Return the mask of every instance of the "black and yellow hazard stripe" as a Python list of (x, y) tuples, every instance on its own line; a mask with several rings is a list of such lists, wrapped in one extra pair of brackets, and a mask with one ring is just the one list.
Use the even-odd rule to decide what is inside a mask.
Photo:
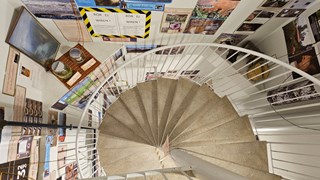
[[(120, 38), (148, 38), (150, 34), (151, 16), (151, 11), (145, 10), (120, 9), (116, 8), (112, 9), (102, 8), (97, 8), (83, 7), (79, 7), (80, 15), (81, 15), (86, 26), (90, 34), (94, 37), (101, 37)], [(115, 13), (119, 13), (138, 14), (145, 14), (146, 16), (145, 31), (144, 36), (124, 35), (105, 35), (97, 34), (95, 33), (88, 17), (86, 14), (86, 12), (96, 12)]]

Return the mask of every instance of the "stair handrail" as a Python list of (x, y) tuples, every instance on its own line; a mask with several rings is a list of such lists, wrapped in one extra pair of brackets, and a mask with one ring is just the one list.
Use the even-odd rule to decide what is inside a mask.
[[(101, 89), (108, 81), (111, 78), (117, 73), (132, 63), (148, 55), (150, 55), (158, 51), (160, 51), (177, 47), (198, 46), (204, 46), (216, 48), (221, 48), (229, 50), (233, 50), (238, 52), (242, 52), (247, 54), (256, 56), (266, 60), (270, 61), (294, 72), (307, 79), (317, 85), (320, 86), (320, 80), (299, 69), (279, 60), (265, 54), (251, 50), (240, 47), (230, 45), (213, 43), (181, 43), (183, 44), (179, 44), (163, 46), (150, 50), (134, 57), (129, 60), (127, 59), (125, 63), (124, 63), (108, 75), (92, 94), (89, 99), (88, 102), (83, 110), (83, 112), (80, 119), (78, 129), (76, 135), (76, 141), (80, 140), (78, 138), (82, 123), (83, 123), (85, 116), (92, 102)], [(79, 156), (78, 149), (79, 147), (77, 142), (76, 144), (76, 158), (78, 162), (79, 160)], [(79, 173), (81, 178), (82, 178), (82, 174), (80, 166), (79, 169)]]

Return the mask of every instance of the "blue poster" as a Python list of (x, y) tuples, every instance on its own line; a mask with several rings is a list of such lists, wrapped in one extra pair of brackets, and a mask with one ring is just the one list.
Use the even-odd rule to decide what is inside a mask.
[(111, 8), (130, 9), (141, 10), (160, 11), (164, 11), (165, 4), (170, 3), (173, 1), (171, 0), (76, 0), (76, 4), (80, 7), (84, 7), (103, 8)]

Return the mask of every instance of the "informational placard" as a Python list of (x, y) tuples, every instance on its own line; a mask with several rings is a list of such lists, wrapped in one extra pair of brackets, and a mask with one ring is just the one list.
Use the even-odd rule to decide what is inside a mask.
[(2, 91), (4, 95), (5, 94), (13, 96), (15, 95), (16, 79), (17, 79), (18, 65), (20, 57), (20, 52), (15, 49), (16, 48), (11, 47), (10, 46), (8, 55), (6, 68), (4, 82)]
[(117, 9), (95, 8), (85, 8), (79, 7), (80, 13), (89, 32), (93, 37), (100, 37), (123, 38), (145, 38), (149, 37), (150, 30), (151, 16), (151, 12), (143, 10), (131, 10)]

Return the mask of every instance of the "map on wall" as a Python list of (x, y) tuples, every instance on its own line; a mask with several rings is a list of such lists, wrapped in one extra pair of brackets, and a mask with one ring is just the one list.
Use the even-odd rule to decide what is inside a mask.
[(220, 27), (223, 23), (229, 16), (236, 7), (238, 5), (239, 1), (229, 0), (198, 0), (197, 4), (194, 10), (187, 26), (184, 32), (184, 33), (199, 34), (204, 34), (213, 35)]

